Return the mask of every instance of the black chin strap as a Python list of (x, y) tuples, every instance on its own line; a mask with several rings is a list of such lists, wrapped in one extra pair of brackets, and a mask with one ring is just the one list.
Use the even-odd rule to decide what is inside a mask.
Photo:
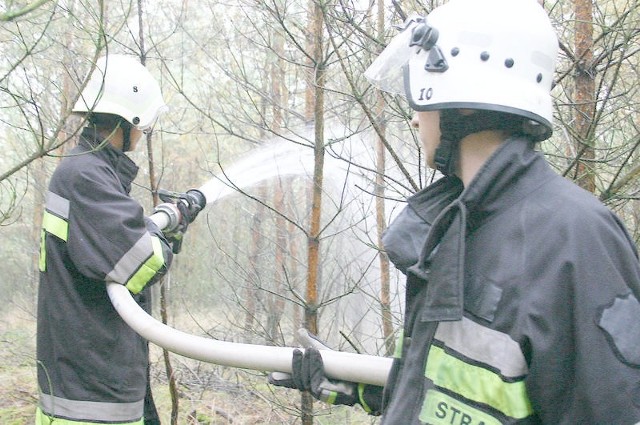
[(127, 120), (119, 116), (111, 114), (89, 114), (87, 120), (93, 129), (94, 132), (97, 136), (99, 128), (101, 130), (108, 129), (110, 134), (109, 139), (113, 136), (118, 127), (122, 129), (123, 135), (122, 151), (125, 152), (129, 151), (131, 146), (131, 131), (133, 127)]
[(125, 152), (129, 151), (131, 143), (131, 132), (132, 126), (126, 120), (122, 120), (119, 124), (122, 129), (123, 133), (123, 140), (122, 151)]
[(516, 116), (500, 112), (481, 110), (477, 110), (473, 113), (469, 115), (462, 115), (458, 109), (444, 109), (440, 111), (440, 123), (441, 139), (438, 147), (435, 152), (434, 162), (437, 170), (441, 172), (445, 175), (451, 175), (455, 174), (459, 156), (459, 144), (462, 139), (468, 135), (482, 131), (489, 130), (503, 130), (513, 133), (522, 132), (522, 120)]

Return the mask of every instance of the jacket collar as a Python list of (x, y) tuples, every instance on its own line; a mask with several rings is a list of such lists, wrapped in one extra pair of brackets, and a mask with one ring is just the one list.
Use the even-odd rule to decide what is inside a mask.
[[(543, 183), (554, 174), (549, 167), (541, 153), (534, 150), (534, 143), (524, 138), (513, 138), (504, 142), (486, 162), (469, 185), (460, 196), (460, 201), (464, 203), (469, 212), (470, 228), (472, 230), (480, 226), (483, 221), (490, 216), (505, 211)], [(523, 175), (532, 173), (536, 175), (536, 179), (522, 179)]]
[(106, 161), (113, 169), (117, 175), (121, 183), (123, 188), (127, 194), (130, 192), (132, 183), (137, 175), (139, 168), (126, 154), (112, 146), (97, 134), (93, 129), (85, 128), (81, 134), (78, 145), (78, 149), (82, 152), (91, 152)]
[[(502, 144), (483, 166), (469, 185), (463, 190), (461, 183), (456, 177), (446, 177), (410, 198), (406, 209), (409, 213), (399, 215), (406, 222), (392, 223), (383, 239), (390, 258), (394, 263), (414, 264), (405, 268), (409, 283), (416, 280), (428, 282), (426, 293), (426, 308), (422, 319), (428, 321), (461, 320), (463, 312), (465, 241), (468, 233), (480, 227), (488, 218), (505, 211), (553, 175), (542, 155), (534, 151), (532, 141), (520, 138), (513, 138)], [(421, 233), (420, 244), (406, 244), (406, 234), (409, 227), (412, 234)], [(522, 175), (534, 172), (540, 178), (532, 179), (522, 179)], [(406, 218), (411, 217), (409, 226)], [(404, 251), (397, 246), (404, 246)]]

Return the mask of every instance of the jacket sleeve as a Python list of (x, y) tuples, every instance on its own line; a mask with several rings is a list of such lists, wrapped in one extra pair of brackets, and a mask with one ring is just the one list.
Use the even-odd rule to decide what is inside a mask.
[(155, 275), (148, 283), (148, 285), (155, 283), (163, 277), (171, 266), (172, 260), (174, 255), (172, 249), (170, 242), (166, 238), (162, 230), (148, 217), (144, 218), (147, 230), (152, 236), (159, 239), (161, 243), (162, 249), (162, 255), (164, 259), (164, 265)]
[[(534, 237), (542, 239), (531, 246), (559, 247), (530, 253), (530, 276), (537, 276), (526, 290), (532, 294), (529, 299), (528, 314), (524, 321), (527, 337), (523, 344), (530, 368), (526, 384), (532, 406), (545, 424), (585, 423), (637, 424), (640, 420), (640, 311), (637, 292), (640, 285), (640, 270), (635, 246), (621, 223), (612, 213), (603, 208), (596, 211), (576, 211), (555, 234), (541, 232)], [(539, 245), (546, 239), (546, 245)]]
[(155, 224), (144, 218), (142, 206), (124, 191), (117, 176), (107, 167), (98, 167), (78, 173), (73, 181), (71, 191), (68, 246), (70, 257), (79, 272), (91, 279), (118, 283), (124, 285), (133, 293), (138, 293), (148, 284), (155, 282), (166, 272), (171, 263), (172, 256), (169, 244)]

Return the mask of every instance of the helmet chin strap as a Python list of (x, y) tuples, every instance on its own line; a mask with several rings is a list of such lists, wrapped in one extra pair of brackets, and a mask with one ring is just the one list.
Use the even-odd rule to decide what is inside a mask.
[(459, 149), (460, 141), (465, 137), (471, 134), (487, 130), (500, 130), (507, 131), (511, 133), (518, 133), (522, 132), (523, 119), (517, 116), (501, 112), (482, 110), (475, 110), (470, 114), (462, 114), (459, 109), (444, 109), (440, 111), (440, 129), (441, 133), (440, 144), (436, 149), (434, 161), (437, 170), (446, 175), (451, 175), (455, 174), (459, 159)]
[(126, 152), (129, 151), (131, 144), (131, 132), (132, 126), (126, 120), (122, 120), (119, 124), (122, 129), (123, 135), (122, 152)]

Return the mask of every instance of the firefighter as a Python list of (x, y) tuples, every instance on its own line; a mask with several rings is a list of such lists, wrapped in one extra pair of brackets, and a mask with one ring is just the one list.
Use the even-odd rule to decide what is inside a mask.
[(312, 348), (294, 353), (291, 378), (269, 378), (275, 384), (309, 391), (317, 398), (336, 404), (360, 404), (369, 412), (382, 414), (382, 424), (637, 424), (640, 420), (640, 268), (635, 244), (619, 218), (590, 194), (554, 172), (535, 145), (552, 135), (552, 99), (550, 95), (558, 43), (547, 14), (535, 0), (451, 0), (428, 15), (407, 20), (404, 31), (393, 40), (365, 73), (369, 80), (383, 90), (403, 92), (415, 114), (412, 122), (417, 128), (429, 166), (440, 171), (444, 177), (408, 199), (408, 205), (390, 225), (382, 241), (391, 260), (407, 276), (403, 331), (384, 390), (356, 383), (336, 382), (325, 377), (320, 353)]
[(150, 130), (166, 107), (159, 85), (146, 68), (133, 58), (121, 55), (107, 55), (97, 61), (96, 67), (73, 109), (74, 113), (83, 116), (86, 123), (77, 145), (60, 163), (51, 178), (47, 192), (41, 239), (37, 329), (37, 370), (39, 390), (39, 402), (36, 414), (36, 424), (160, 424), (148, 384), (148, 345), (119, 316), (110, 302), (106, 288), (106, 283), (118, 283), (126, 286), (140, 305), (149, 313), (151, 305), (149, 287), (166, 273), (172, 262), (172, 244), (178, 240), (199, 211), (198, 203), (185, 201), (163, 207), (175, 211), (180, 223), (175, 233), (166, 235), (149, 219), (144, 216), (142, 206), (129, 195), (138, 168), (126, 153), (135, 149), (142, 135)]

